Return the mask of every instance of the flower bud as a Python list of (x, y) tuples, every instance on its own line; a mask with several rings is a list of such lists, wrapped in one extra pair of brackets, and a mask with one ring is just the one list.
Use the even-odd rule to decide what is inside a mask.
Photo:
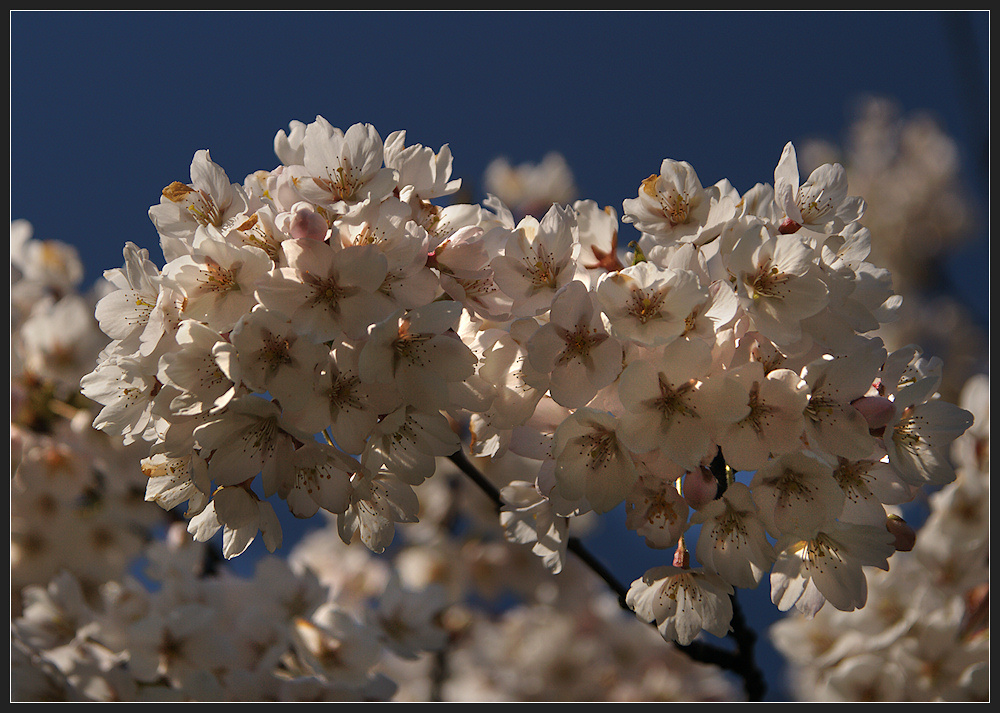
[(700, 509), (715, 498), (718, 492), (718, 483), (713, 473), (707, 467), (702, 467), (696, 470), (688, 472), (683, 479), (682, 494), (689, 506), (696, 510)]
[(895, 406), (893, 402), (887, 398), (880, 396), (863, 396), (850, 403), (864, 416), (869, 425), (870, 429), (875, 430), (885, 427), (891, 419), (895, 411)]
[(894, 546), (897, 551), (902, 551), (906, 552), (911, 551), (915, 543), (916, 537), (916, 532), (901, 518), (895, 515), (889, 515), (886, 520), (886, 529), (895, 537)]
[(801, 228), (800, 224), (790, 218), (785, 218), (779, 227), (779, 233), (784, 234), (789, 234), (797, 232)]
[(690, 567), (690, 556), (682, 537), (673, 555), (672, 565), (677, 568), (686, 569)]
[(294, 205), (288, 220), (286, 232), (294, 239), (303, 239), (324, 240), (328, 229), (327, 221), (307, 203), (301, 202)]

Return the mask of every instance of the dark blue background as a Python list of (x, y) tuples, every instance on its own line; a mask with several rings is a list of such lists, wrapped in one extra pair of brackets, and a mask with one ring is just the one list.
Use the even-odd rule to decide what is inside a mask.
[[(11, 12), (11, 217), (31, 221), (37, 238), (71, 242), (82, 251), (89, 285), (106, 269), (121, 266), (123, 242), (132, 240), (159, 258), (158, 240), (146, 213), (166, 184), (188, 180), (192, 155), (205, 147), (236, 183), (251, 172), (276, 166), (271, 140), (294, 119), (309, 122), (318, 114), (344, 129), (356, 122), (372, 122), (382, 135), (405, 128), (408, 140), (436, 148), (448, 142), (454, 155), (454, 172), (476, 194), (487, 162), (501, 154), (514, 163), (539, 161), (548, 150), (563, 153), (574, 173), (581, 196), (618, 209), (665, 157), (690, 161), (705, 185), (727, 177), (740, 192), (772, 178), (784, 142), (818, 137), (841, 143), (856, 101), (870, 93), (898, 100), (903, 112), (930, 111), (958, 141), (971, 193), (983, 210), (988, 204), (988, 13), (896, 12), (468, 12), (16, 12)], [(626, 583), (662, 560), (613, 519), (592, 546)], [(988, 249), (984, 234), (955, 257), (948, 269), (985, 324), (988, 319)], [(758, 629), (778, 617), (764, 587), (741, 598)], [(785, 700), (779, 659), (762, 639), (759, 654), (768, 671), (770, 700)]]

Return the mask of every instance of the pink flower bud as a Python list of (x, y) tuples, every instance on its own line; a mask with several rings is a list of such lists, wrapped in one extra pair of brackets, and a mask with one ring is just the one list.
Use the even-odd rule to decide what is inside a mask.
[(915, 543), (916, 537), (916, 532), (901, 518), (895, 515), (889, 515), (886, 520), (886, 528), (895, 538), (894, 546), (897, 551), (902, 551), (906, 552), (911, 551)]
[(690, 562), (689, 553), (682, 538), (679, 542), (674, 554), (672, 563), (674, 567), (685, 569), (689, 568)]
[(801, 225), (795, 221), (786, 217), (779, 227), (779, 233), (784, 234), (789, 234), (797, 232), (801, 227)]
[(895, 406), (893, 402), (887, 398), (880, 396), (863, 396), (850, 403), (865, 417), (870, 429), (875, 430), (885, 427), (891, 419), (895, 412)]
[(684, 478), (682, 488), (682, 495), (690, 507), (697, 510), (713, 500), (716, 496), (718, 491), (718, 483), (715, 477), (708, 468), (702, 467), (696, 470), (688, 472)]
[(292, 238), (303, 239), (324, 240), (328, 229), (327, 221), (310, 206), (299, 203), (293, 209), (287, 232)]

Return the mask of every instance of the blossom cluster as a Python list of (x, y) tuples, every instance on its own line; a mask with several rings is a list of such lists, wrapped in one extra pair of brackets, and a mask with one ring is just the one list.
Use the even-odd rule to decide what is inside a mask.
[(942, 365), (913, 346), (889, 351), (875, 332), (899, 310), (889, 272), (867, 262), (872, 236), (862, 224), (864, 200), (848, 193), (843, 166), (827, 163), (801, 179), (794, 146), (784, 146), (770, 184), (760, 183), (741, 195), (726, 179), (704, 186), (690, 163), (667, 158), (622, 206), (622, 218), (640, 237), (620, 249), (618, 213), (588, 200), (553, 204), (542, 213), (519, 218), (492, 195), (481, 204), (449, 203), (460, 187), (447, 145), (436, 151), (360, 123), (342, 131), (319, 117), (278, 132), (273, 145), (280, 164), (234, 183), (204, 149), (194, 154), (189, 182), (173, 181), (148, 213), (161, 238), (162, 268), (133, 243), (124, 247), (125, 266), (105, 274), (116, 288), (97, 303), (96, 316), (111, 342), (81, 383), (84, 394), (103, 406), (93, 426), (150, 448), (142, 463), (149, 499), (170, 510), (184, 504), (190, 534), (205, 542), (221, 530), (226, 558), (240, 555), (258, 535), (271, 552), (282, 543), (275, 502), (304, 518), (322, 511), (335, 517), (344, 543), (357, 537), (374, 553), (386, 550), (399, 524), (419, 519), (418, 487), (434, 475), (439, 459), (458, 453), (467, 434), (470, 454), (485, 460), (524, 459), (524, 477), (503, 482), (501, 522), (512, 541), (529, 544), (553, 573), (564, 569), (570, 521), (625, 505), (628, 526), (652, 548), (673, 550), (671, 564), (653, 568), (632, 584), (627, 603), (666, 638), (689, 644), (702, 630), (723, 636), (730, 627), (733, 588), (755, 587), (768, 575), (774, 604), (813, 615), (827, 602), (846, 612), (865, 606), (867, 566), (886, 568), (907, 527), (885, 509), (911, 499), (921, 487), (954, 481), (947, 447), (973, 423), (969, 412), (937, 397)]
[(907, 296), (898, 320), (879, 331), (887, 342), (931, 344), (950, 366), (939, 390), (974, 415), (975, 424), (951, 444), (951, 459), (956, 468), (957, 479), (891, 511), (907, 517), (917, 529), (911, 551), (895, 554), (889, 572), (869, 568), (869, 600), (863, 612), (851, 614), (828, 608), (810, 619), (792, 612), (769, 629), (769, 638), (789, 662), (790, 693), (798, 700), (977, 701), (989, 700), (989, 391), (987, 331), (947, 284), (941, 267), (948, 253), (971, 238), (974, 225), (971, 189), (960, 180), (959, 147), (937, 122), (925, 115), (904, 116), (890, 100), (874, 98), (864, 102), (848, 132), (849, 140), (843, 149), (816, 141), (805, 145), (800, 155), (813, 164), (842, 159), (851, 184), (870, 200), (864, 223), (879, 237), (872, 257), (891, 269), (895, 286)]
[[(651, 630), (621, 610), (605, 586), (582, 565), (567, 568), (556, 586), (539, 558), (504, 540), (491, 502), (442, 458), (437, 476), (419, 486), (420, 518), (394, 545), (390, 556), (343, 544), (332, 515), (281, 557), (255, 558), (253, 571), (219, 559), (215, 543), (193, 542), (179, 516), (144, 502), (147, 479), (139, 468), (144, 442), (123, 446), (120, 439), (90, 428), (99, 407), (80, 396), (78, 383), (107, 341), (93, 316), (94, 304), (112, 288), (100, 280), (87, 294), (79, 291), (83, 264), (71, 245), (35, 238), (27, 221), (11, 224), (11, 466), (11, 699), (17, 701), (172, 701), (467, 700), (735, 700), (739, 694), (720, 669), (650, 643)], [(463, 519), (460, 535), (452, 523), (459, 508)]]
[[(446, 631), (433, 619), (447, 603), (433, 587), (414, 591), (387, 577), (374, 593), (383, 598), (378, 607), (348, 608), (344, 597), (333, 596), (312, 573), (277, 558), (262, 560), (250, 578), (215, 571), (209, 546), (197, 543), (164, 511), (143, 501), (148, 479), (137, 466), (147, 451), (140, 442), (127, 446), (90, 426), (96, 414), (93, 402), (81, 397), (79, 383), (108, 341), (94, 317), (95, 304), (111, 287), (100, 282), (91, 294), (79, 292), (84, 270), (76, 249), (59, 241), (34, 239), (31, 225), (22, 219), (11, 223), (11, 697), (15, 701), (238, 700), (385, 699), (393, 694), (395, 683), (376, 668), (389, 648), (411, 655), (440, 646)], [(399, 607), (409, 610), (407, 635), (402, 637), (389, 625)], [(327, 654), (339, 649), (337, 660)]]
[(804, 143), (799, 152), (800, 160), (813, 166), (838, 161), (844, 164), (851, 187), (866, 198), (865, 225), (878, 239), (872, 243), (871, 261), (891, 270), (894, 290), (905, 297), (895, 321), (879, 330), (885, 342), (900, 345), (916, 343), (940, 356), (948, 366), (940, 390), (947, 400), (957, 400), (964, 384), (973, 376), (987, 370), (988, 330), (981, 317), (977, 317), (969, 300), (963, 298), (947, 266), (955, 253), (972, 248), (977, 230), (985, 243), (984, 223), (977, 216), (975, 191), (965, 178), (960, 145), (933, 117), (919, 111), (906, 116), (894, 101), (872, 97), (859, 105), (843, 146), (815, 140)]
[(929, 515), (917, 534), (913, 550), (896, 554), (890, 572), (870, 571), (869, 605), (855, 617), (827, 608), (811, 619), (790, 616), (773, 625), (769, 636), (791, 664), (790, 680), (797, 700), (849, 701), (854, 700), (906, 701), (989, 701), (989, 376), (979, 374), (967, 380), (960, 403), (976, 415), (976, 424), (952, 444), (958, 478), (928, 497)]

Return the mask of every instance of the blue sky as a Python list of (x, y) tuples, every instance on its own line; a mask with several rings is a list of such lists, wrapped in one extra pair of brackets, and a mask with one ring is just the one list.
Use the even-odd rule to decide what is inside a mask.
[[(574, 173), (582, 196), (619, 209), (666, 157), (690, 161), (705, 184), (727, 177), (739, 191), (771, 180), (784, 143), (818, 137), (842, 143), (855, 101), (868, 94), (891, 97), (907, 112), (930, 111), (959, 143), (969, 188), (985, 211), (988, 204), (988, 13), (896, 12), (345, 12), (11, 12), (11, 44), (10, 171), (11, 217), (32, 221), (37, 238), (63, 240), (80, 248), (89, 282), (122, 263), (121, 246), (131, 240), (159, 256), (157, 239), (146, 212), (173, 180), (187, 181), (193, 152), (206, 147), (234, 181), (277, 164), (271, 141), (292, 120), (311, 121), (318, 113), (343, 129), (356, 122), (373, 123), (382, 135), (405, 128), (408, 140), (436, 148), (448, 142), (454, 156), (454, 172), (475, 192), (488, 162), (501, 154), (514, 163), (540, 160), (548, 150), (563, 153)], [(982, 319), (988, 321), (988, 246), (984, 232), (948, 266)], [(627, 582), (641, 574), (640, 563), (622, 557), (614, 540), (601, 542), (601, 555), (622, 562), (620, 576)], [(756, 593), (748, 607), (773, 617), (773, 608)], [(782, 697), (777, 667), (769, 667), (773, 700)], [(634, 537), (623, 546), (642, 547)]]

